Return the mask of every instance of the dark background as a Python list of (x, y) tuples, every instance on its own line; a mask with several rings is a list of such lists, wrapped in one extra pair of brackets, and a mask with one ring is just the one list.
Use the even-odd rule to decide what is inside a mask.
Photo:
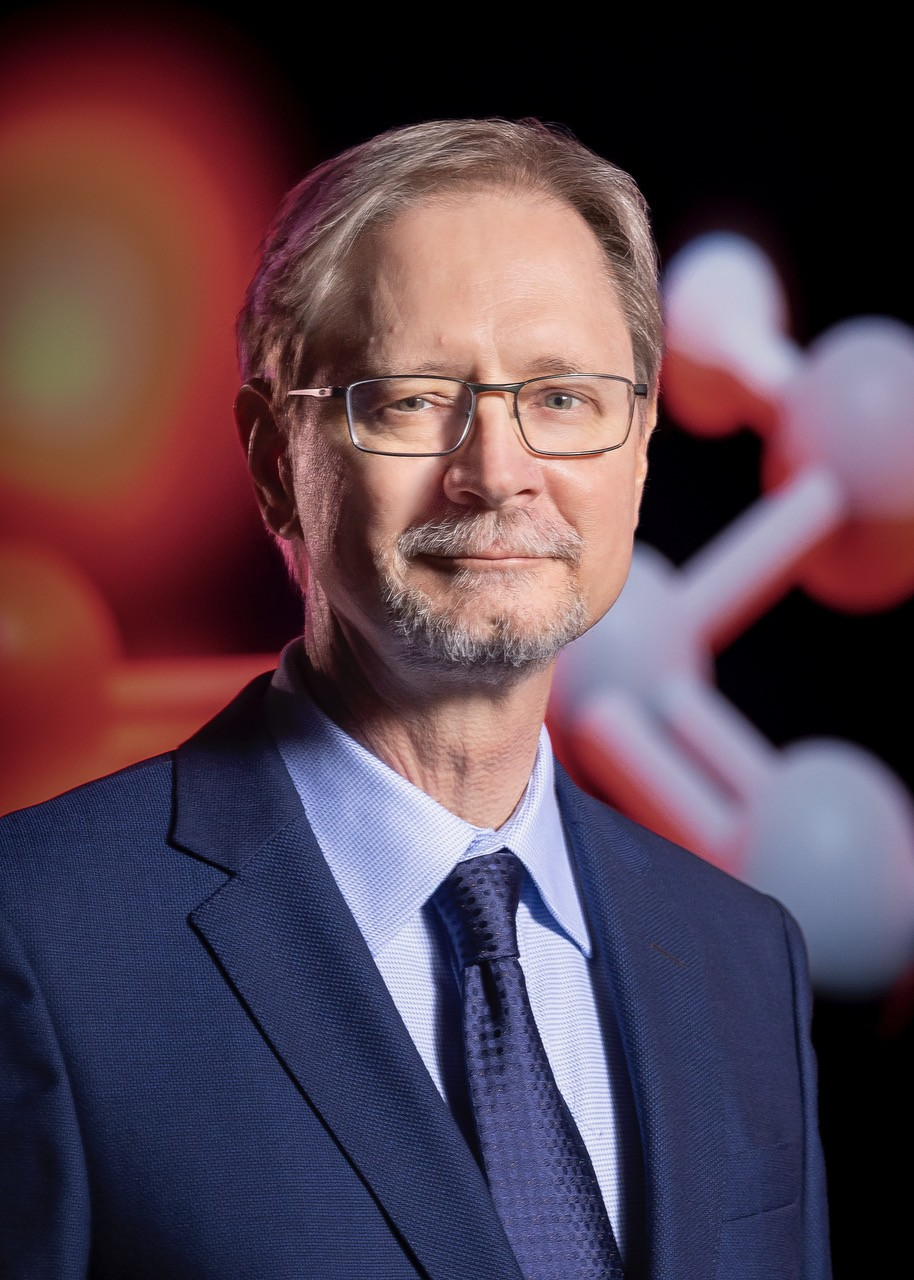
[[(655, 11), (561, 8), (538, 17), (519, 8), (416, 10), (291, 9), (239, 6), (156, 8), (156, 14), (204, 41), (227, 42), (243, 72), (270, 101), (292, 184), (309, 165), (386, 127), (442, 116), (537, 116), (569, 126), (582, 141), (633, 173), (647, 196), (663, 261), (699, 231), (724, 227), (757, 237), (779, 266), (792, 304), (791, 333), (802, 346), (844, 318), (877, 313), (911, 323), (910, 78), (907, 41), (900, 28), (871, 5), (840, 26), (836, 10), (800, 29), (797, 9), (774, 21), (766, 10), (741, 10), (728, 18), (660, 18)], [(777, 745), (810, 735), (845, 738), (869, 748), (914, 791), (914, 759), (909, 738), (912, 601), (869, 614), (840, 614), (795, 591), (784, 598), (718, 657), (719, 687)], [(829, 1171), (835, 1278), (908, 1275), (905, 1222), (911, 1208), (912, 1085), (914, 1002), (904, 981), (884, 998), (853, 1002), (817, 997), (814, 1030), (820, 1065), (822, 1131)], [(678, 565), (759, 496), (760, 441), (749, 429), (717, 440), (694, 438), (664, 412), (654, 443), (640, 535)], [(298, 615), (275, 556), (258, 546), (249, 563), (258, 624), (243, 637), (251, 652), (278, 648), (298, 626)], [(58, 18), (103, 10), (43, 10), (50, 31)], [(35, 7), (9, 6), (7, 17), (33, 16)]]

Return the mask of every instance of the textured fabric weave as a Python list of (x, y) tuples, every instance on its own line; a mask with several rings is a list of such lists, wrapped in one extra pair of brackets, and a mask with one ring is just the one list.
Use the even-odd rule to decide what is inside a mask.
[(434, 900), (450, 933), (463, 975), (463, 1019), (467, 1077), (479, 1145), (493, 1199), (526, 1280), (622, 1280), (622, 1262), (593, 1168), (572, 1117), (559, 1092), (537, 1029), (518, 956), (515, 921), (524, 868), (511, 852), (504, 850), (460, 863), (437, 892)]

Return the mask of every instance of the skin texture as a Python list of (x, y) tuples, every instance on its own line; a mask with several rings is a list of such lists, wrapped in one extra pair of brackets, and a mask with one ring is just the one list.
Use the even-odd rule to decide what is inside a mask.
[[(295, 546), (307, 599), (305, 639), (314, 697), (334, 719), (385, 761), (452, 811), (481, 826), (499, 826), (510, 816), (526, 785), (547, 703), (555, 657), (547, 656), (515, 668), (417, 660), (392, 615), (391, 592), (408, 612), (419, 608), (441, 628), (497, 649), (506, 633), (523, 644), (546, 635), (561, 644), (594, 624), (616, 600), (629, 570), (655, 406), (620, 449), (590, 458), (545, 458), (528, 450), (514, 421), (510, 395), (481, 395), (470, 437), (456, 454), (439, 458), (396, 458), (360, 453), (349, 440), (341, 401), (295, 401), (287, 436), (263, 395), (247, 387), (238, 394), (236, 414), (265, 521)], [(512, 382), (558, 370), (635, 375), (630, 338), (600, 246), (578, 213), (557, 201), (487, 190), (428, 203), (403, 214), (360, 246), (353, 265), (355, 311), (346, 342), (312, 374), (310, 386), (339, 384), (361, 376), (424, 371), (482, 382)], [(448, 554), (401, 553), (397, 542), (407, 531), (459, 522)]]

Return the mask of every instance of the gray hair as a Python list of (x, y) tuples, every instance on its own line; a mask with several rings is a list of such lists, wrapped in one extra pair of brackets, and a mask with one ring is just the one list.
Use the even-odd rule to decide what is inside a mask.
[(630, 175), (584, 146), (566, 129), (530, 118), (515, 121), (493, 118), (433, 121), (386, 131), (320, 164), (286, 195), (261, 247), (260, 264), (252, 280), (237, 322), (239, 365), (244, 381), (262, 377), (272, 384), (277, 404), (316, 358), (316, 347), (332, 333), (344, 331), (352, 284), (346, 275), (348, 258), (362, 238), (401, 213), (439, 195), (460, 190), (498, 188), (555, 199), (575, 209), (592, 229), (605, 254), (609, 276), (615, 284), (632, 340), (636, 377), (647, 383), (652, 399), (657, 391), (662, 344), (657, 255), (645, 199)]

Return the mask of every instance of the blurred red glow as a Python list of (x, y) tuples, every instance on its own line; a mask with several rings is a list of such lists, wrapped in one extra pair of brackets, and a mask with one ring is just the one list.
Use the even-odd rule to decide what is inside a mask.
[(193, 31), (139, 19), (15, 28), (0, 52), (0, 298), (0, 439), (0, 534), (62, 551), (103, 594), (128, 637), (142, 631), (143, 652), (165, 651), (174, 632), (170, 600), (195, 599), (195, 647), (199, 648), (202, 617), (218, 635), (220, 598), (237, 585), (235, 563), (254, 533), (262, 538), (230, 412), (237, 384), (233, 328), (261, 236), (289, 179), (273, 105), (259, 72), (219, 28)]

